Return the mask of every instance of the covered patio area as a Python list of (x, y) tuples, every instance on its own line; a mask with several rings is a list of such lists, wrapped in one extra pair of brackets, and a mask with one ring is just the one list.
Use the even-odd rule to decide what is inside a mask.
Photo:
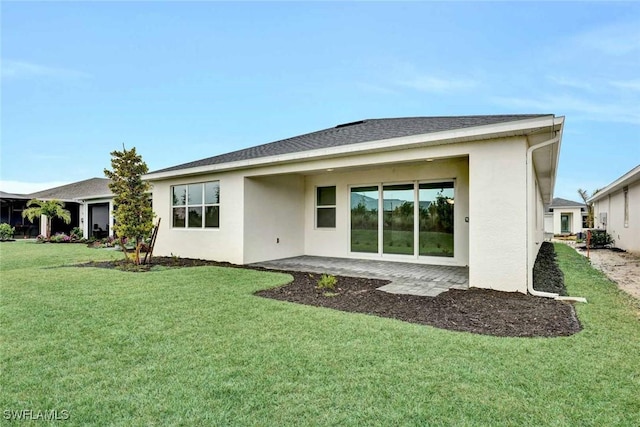
[(429, 265), (414, 263), (314, 256), (299, 256), (251, 264), (253, 265), (269, 269), (299, 271), (346, 276), (390, 280), (390, 283), (379, 288), (381, 290), (389, 293), (428, 296), (432, 297), (450, 289), (467, 289), (469, 285), (469, 267)]

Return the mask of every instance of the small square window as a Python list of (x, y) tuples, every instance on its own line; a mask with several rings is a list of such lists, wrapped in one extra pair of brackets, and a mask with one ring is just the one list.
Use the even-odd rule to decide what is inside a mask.
[(335, 228), (336, 224), (336, 208), (317, 208), (317, 228)]
[(180, 207), (178, 208), (173, 208), (173, 227), (185, 227), (185, 225), (186, 211), (184, 207)]
[(189, 207), (189, 211), (188, 220), (189, 224), (187, 225), (191, 228), (201, 228), (202, 226), (202, 207)]
[(177, 186), (172, 187), (172, 196), (173, 200), (172, 202), (173, 206), (185, 206), (186, 204), (186, 190), (187, 186), (185, 185), (181, 185)]
[(336, 202), (336, 189), (335, 185), (330, 187), (317, 187), (317, 206), (335, 206)]

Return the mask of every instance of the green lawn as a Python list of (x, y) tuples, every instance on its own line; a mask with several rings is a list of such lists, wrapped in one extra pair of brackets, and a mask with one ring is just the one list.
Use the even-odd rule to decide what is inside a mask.
[(253, 297), (253, 291), (286, 283), (288, 275), (209, 267), (170, 269), (139, 273), (69, 266), (74, 262), (122, 256), (112, 251), (88, 249), (78, 245), (42, 245), (20, 242), (0, 244), (1, 286), (1, 410), (70, 411), (65, 425), (388, 425), (640, 426), (640, 329), (638, 306), (567, 246), (557, 248), (570, 295), (585, 296), (590, 302), (577, 307), (585, 331), (571, 337), (548, 339), (497, 338), (443, 330), (391, 320)]

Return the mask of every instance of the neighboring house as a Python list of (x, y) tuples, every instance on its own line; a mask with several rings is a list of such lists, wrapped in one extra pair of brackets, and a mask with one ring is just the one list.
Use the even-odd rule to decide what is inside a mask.
[(587, 224), (587, 208), (584, 203), (576, 202), (560, 198), (554, 198), (551, 203), (547, 207), (545, 214), (545, 232), (554, 235), (574, 235), (583, 231)]
[(494, 116), (423, 117), (364, 120), (151, 172), (143, 178), (153, 183), (153, 203), (155, 214), (163, 219), (155, 248), (155, 254), (209, 259), (244, 264), (302, 255), (373, 259), (469, 267), (470, 286), (526, 293), (532, 281), (532, 270), (543, 236), (544, 204), (551, 202), (554, 186), (564, 119), (553, 115), (498, 115)]
[(1, 193), (2, 203), (2, 222), (7, 222), (16, 227), (17, 231), (25, 230), (24, 237), (34, 237), (38, 234), (44, 234), (45, 220), (33, 225), (21, 216), (28, 200), (33, 199), (48, 200), (55, 199), (63, 201), (66, 209), (70, 211), (71, 217), (71, 224), (66, 224), (60, 219), (54, 219), (52, 225), (52, 233), (61, 232), (68, 234), (75, 227), (80, 227), (83, 231), (85, 237), (93, 236), (98, 237), (105, 237), (112, 234), (113, 220), (112, 212), (113, 210), (112, 195), (108, 187), (109, 180), (104, 178), (93, 178), (25, 195), (10, 195), (6, 193)]
[(20, 194), (16, 194), (0, 191), (0, 223), (6, 223), (12, 226), (15, 230), (15, 237), (35, 237), (39, 234), (40, 228), (40, 220), (35, 218), (33, 224), (22, 217), (22, 213), (26, 208), (26, 204), (30, 198), (28, 195)]
[(630, 252), (640, 253), (640, 164), (633, 169), (604, 188), (591, 197), (588, 202), (593, 203), (595, 227), (599, 229), (605, 229), (615, 241), (615, 246)]

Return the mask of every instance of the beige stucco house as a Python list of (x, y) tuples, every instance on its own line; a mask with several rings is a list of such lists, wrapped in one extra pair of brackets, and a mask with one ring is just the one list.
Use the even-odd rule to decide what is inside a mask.
[(587, 201), (593, 203), (595, 227), (607, 231), (615, 241), (615, 246), (631, 252), (640, 253), (640, 164), (598, 192)]
[(469, 267), (470, 286), (525, 293), (532, 284), (532, 268), (544, 235), (544, 205), (551, 202), (559, 154), (564, 118), (543, 114), (448, 117), (418, 117), (364, 120), (151, 172), (144, 177), (153, 184), (153, 207), (157, 216), (163, 218), (155, 249), (157, 255), (176, 255), (244, 264), (303, 255), (384, 260)]
[(560, 198), (554, 198), (547, 208), (545, 215), (545, 232), (551, 235), (574, 235), (582, 232), (586, 228), (587, 214), (586, 204), (582, 203)]

